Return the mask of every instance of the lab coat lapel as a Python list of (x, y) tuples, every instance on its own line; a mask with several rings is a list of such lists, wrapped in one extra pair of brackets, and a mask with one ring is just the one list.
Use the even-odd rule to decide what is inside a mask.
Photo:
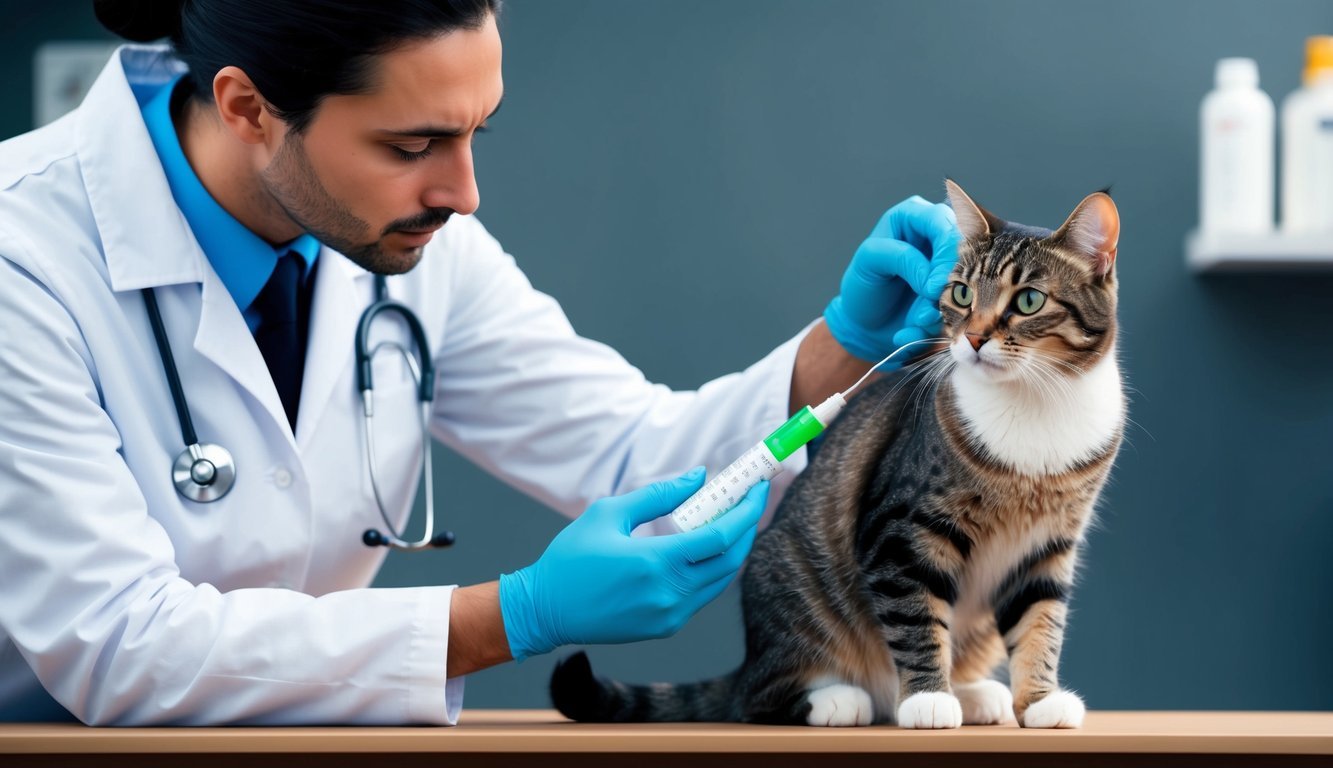
[(281, 432), (294, 442), (283, 405), (263, 357), (243, 317), (226, 287), (211, 268), (204, 270), (199, 326), (194, 342), (194, 348), (234, 380), (261, 404), (270, 417), (281, 427)]
[(171, 60), (156, 49), (124, 45), (115, 54), (94, 83), (76, 115), (76, 144), (90, 204), (101, 240), (112, 288), (117, 291), (201, 281), (204, 259), (173, 199), (124, 68), (135, 67), (141, 82), (165, 81), (176, 73)]
[(297, 445), (304, 452), (331, 398), (343, 395), (334, 390), (353, 364), (355, 331), (362, 311), (369, 304), (371, 275), (339, 253), (326, 247), (320, 254), (310, 318), (306, 360), (297, 427)]
[[(101, 237), (111, 286), (116, 292), (202, 282), (198, 325), (193, 349), (211, 361), (253, 396), (291, 439), (286, 416), (265, 363), (234, 300), (208, 262), (175, 202), (142, 118), (126, 69), (133, 69), (136, 83), (165, 83), (180, 67), (159, 47), (124, 46), (118, 50), (90, 90), (77, 115), (76, 139), (90, 203)], [(133, 195), (127, 194), (130, 179), (136, 180)]]

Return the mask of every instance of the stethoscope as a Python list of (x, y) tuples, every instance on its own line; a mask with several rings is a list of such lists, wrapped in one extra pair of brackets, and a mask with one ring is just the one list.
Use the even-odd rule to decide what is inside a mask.
[[(365, 441), (372, 487), (379, 512), (389, 534), (372, 527), (365, 531), (361, 540), (368, 547), (384, 546), (409, 552), (446, 547), (454, 544), (455, 536), (450, 530), (434, 535), (433, 463), (428, 423), (434, 391), (434, 372), (429, 345), (421, 321), (410, 308), (388, 297), (385, 276), (375, 275), (375, 301), (360, 315), (355, 340), (356, 383), (362, 400)], [(389, 519), (377, 479), (373, 423), (374, 406), (372, 362), (382, 350), (399, 352), (410, 370), (417, 388), (423, 451), (422, 469), (426, 511), (425, 530), (421, 540), (409, 541), (401, 538), (407, 527), (397, 531)], [(178, 493), (187, 499), (205, 504), (226, 496), (236, 482), (236, 467), (231, 453), (219, 444), (199, 443), (153, 288), (142, 289), (154, 336), (177, 414), (185, 449), (176, 457), (172, 469), (172, 479)], [(415, 355), (397, 341), (383, 341), (369, 349), (370, 329), (375, 319), (386, 312), (399, 315), (413, 337)]]

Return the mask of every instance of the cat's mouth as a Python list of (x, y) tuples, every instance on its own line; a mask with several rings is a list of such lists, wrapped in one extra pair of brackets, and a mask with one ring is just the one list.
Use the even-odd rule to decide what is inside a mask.
[(967, 370), (991, 380), (1002, 380), (1012, 378), (1017, 372), (1017, 362), (997, 354), (990, 341), (975, 350), (965, 337), (960, 337), (950, 345), (950, 353), (960, 369)]
[(1014, 371), (1014, 366), (1011, 362), (1004, 360), (993, 360), (984, 355), (977, 355), (973, 363), (974, 369), (993, 377), (1003, 377)]

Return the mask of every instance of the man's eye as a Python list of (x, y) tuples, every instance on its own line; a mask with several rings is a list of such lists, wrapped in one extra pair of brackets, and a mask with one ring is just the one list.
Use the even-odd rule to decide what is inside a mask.
[(431, 154), (431, 146), (428, 141), (418, 149), (390, 144), (389, 147), (400, 159), (407, 161), (411, 161), (423, 159)]

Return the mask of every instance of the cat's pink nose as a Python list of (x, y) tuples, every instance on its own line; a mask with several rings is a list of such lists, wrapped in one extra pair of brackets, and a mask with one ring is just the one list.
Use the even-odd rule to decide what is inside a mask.
[(968, 341), (974, 350), (979, 350), (980, 348), (987, 340), (985, 336), (980, 334), (966, 333), (965, 335)]

